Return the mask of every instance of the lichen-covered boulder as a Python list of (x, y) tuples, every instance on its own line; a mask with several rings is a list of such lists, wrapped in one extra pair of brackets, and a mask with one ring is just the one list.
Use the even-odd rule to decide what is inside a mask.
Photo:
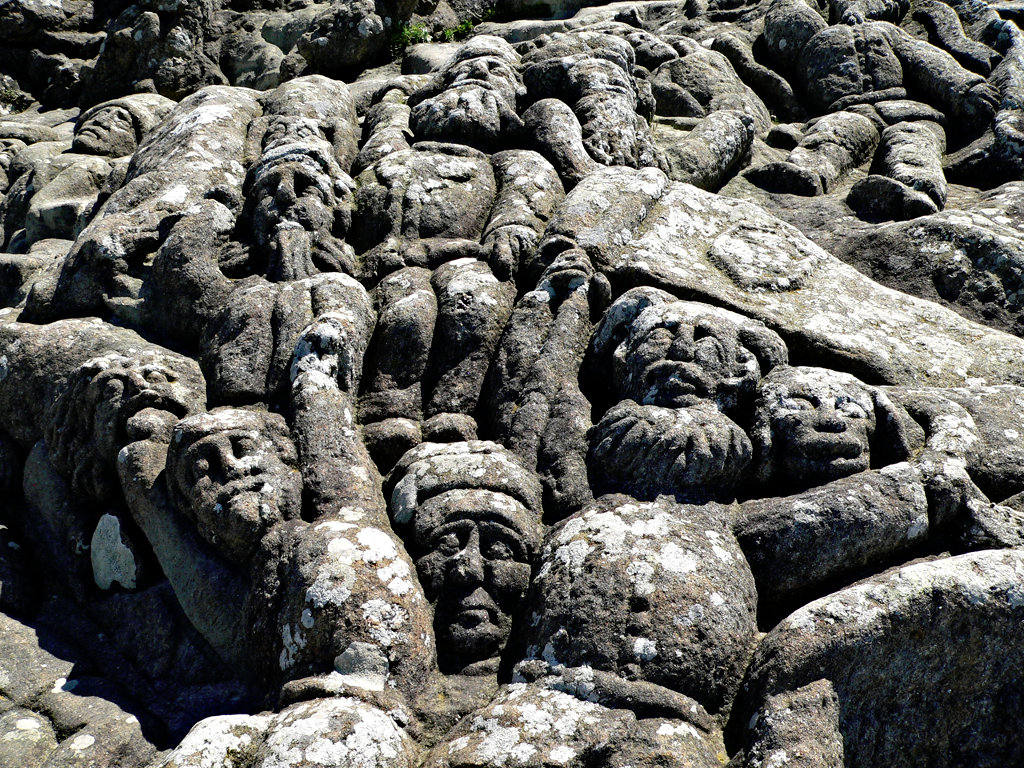
[(712, 768), (720, 764), (725, 755), (718, 733), (697, 727), (686, 721), (663, 717), (639, 718), (628, 709), (605, 707), (588, 699), (538, 684), (515, 683), (506, 687), (489, 705), (467, 717), (427, 754), (424, 765), (433, 768), (453, 768), (459, 766), (530, 768), (553, 765), (581, 768), (596, 762), (617, 768), (640, 764)]
[(376, 62), (387, 50), (389, 39), (400, 31), (412, 14), (415, 4), (405, 0), (358, 0), (354, 2), (327, 2), (313, 18), (304, 34), (297, 40), (296, 49), (306, 61), (310, 71), (335, 77)]
[[(843, 740), (845, 764), (940, 765), (998, 765), (1021, 760), (1022, 748), (1016, 723), (1024, 708), (1021, 692), (1021, 650), (1016, 639), (1024, 611), (1024, 558), (1020, 550), (992, 550), (906, 565), (817, 600), (789, 615), (764, 638), (752, 660), (741, 700), (734, 710), (734, 724), (745, 741), (758, 734), (757, 713), (772, 708), (770, 697), (798, 690), (823, 678), (830, 682), (838, 702), (838, 716), (818, 738), (834, 739), (836, 724)], [(757, 739), (747, 746), (752, 754), (761, 749)]]
[(527, 603), (526, 637), (529, 655), (563, 666), (588, 666), (628, 678), (650, 682), (690, 696), (712, 711), (727, 710), (756, 640), (756, 595), (750, 570), (728, 528), (731, 508), (720, 505), (691, 506), (678, 504), (666, 497), (642, 503), (625, 496), (604, 496), (560, 524), (548, 537)]
[(208, 766), (234, 765), (247, 768), (294, 768), (314, 764), (323, 768), (413, 768), (417, 763), (415, 745), (394, 718), (370, 705), (351, 698), (336, 698), (304, 702), (290, 706), (277, 713), (219, 716), (200, 721), (173, 751), (153, 764), (153, 768), (204, 768)]
[(1018, 383), (1024, 366), (1024, 341), (968, 321), (945, 308), (884, 288), (833, 257), (797, 231), (750, 203), (714, 196), (684, 184), (672, 183), (657, 169), (608, 168), (590, 175), (569, 194), (546, 230), (541, 246), (559, 237), (571, 238), (587, 251), (600, 271), (627, 284), (653, 282), (663, 287), (755, 317), (787, 337), (789, 346), (844, 364), (855, 373), (887, 383), (923, 383), (949, 386), (967, 383)]

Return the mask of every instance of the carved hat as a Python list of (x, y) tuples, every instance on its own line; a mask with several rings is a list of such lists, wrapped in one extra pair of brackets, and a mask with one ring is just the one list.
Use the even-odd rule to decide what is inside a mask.
[[(488, 514), (518, 533), (531, 553), (536, 552), (541, 536), (542, 489), (539, 480), (510, 452), (494, 442), (474, 440), (454, 443), (423, 443), (407, 452), (399, 461), (389, 478), (388, 486), (391, 490), (389, 509), (393, 521), (398, 525), (409, 525), (416, 541), (425, 541), (432, 530), (445, 521), (445, 507), (450, 506), (461, 516), (466, 516), (468, 508), (460, 496), (467, 491), (480, 491), (488, 494), (495, 503), (488, 505)], [(451, 504), (427, 504), (430, 500), (449, 493)]]

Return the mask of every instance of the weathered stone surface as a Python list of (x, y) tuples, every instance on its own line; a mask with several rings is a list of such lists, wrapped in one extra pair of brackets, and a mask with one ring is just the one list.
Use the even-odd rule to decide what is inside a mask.
[(411, 740), (391, 716), (364, 703), (348, 698), (334, 698), (293, 705), (276, 714), (222, 716), (201, 721), (170, 754), (153, 764), (154, 768), (201, 768), (208, 765), (297, 766), (314, 763), (325, 768), (353, 768), (357, 766), (377, 768), (412, 768), (416, 763), (416, 750)]
[(489, 0), (137, 0), (12, 0), (0, 3), (0, 603), (0, 764), (37, 766), (547, 766), (1013, 765), (1022, 761), (1019, 632), (1024, 548), (1024, 325), (1020, 324), (1024, 151), (1024, 16), (1012, 1), (756, 0), (500, 3)]
[(858, 372), (892, 383), (930, 382), (954, 385), (970, 380), (992, 384), (1016, 382), (1024, 347), (1017, 339), (969, 322), (946, 310), (878, 286), (847, 265), (842, 264), (794, 230), (767, 217), (760, 209), (739, 201), (711, 196), (686, 185), (669, 183), (658, 170), (607, 169), (592, 175), (571, 193), (547, 229), (546, 237), (572, 237), (612, 279), (635, 283), (643, 280), (753, 315), (807, 349), (832, 359), (841, 359)]
[[(810, 604), (790, 615), (765, 638), (755, 655), (748, 673), (744, 705), (736, 708), (737, 727), (744, 728), (766, 697), (797, 691), (823, 677), (830, 682), (839, 703), (838, 731), (842, 736), (845, 760), (909, 765), (930, 759), (943, 766), (965, 761), (985, 766), (1019, 758), (1021, 748), (1014, 725), (1005, 716), (1020, 710), (1018, 644), (1002, 641), (1015, 635), (1024, 606), (1020, 598), (1022, 561), (1019, 550), (983, 552), (910, 565), (855, 585)], [(835, 740), (835, 721), (818, 738)], [(934, 726), (922, 731), (923, 721)]]
[(9, 765), (35, 765), (57, 768), (68, 766), (126, 766), (143, 768), (156, 756), (156, 751), (143, 734), (138, 718), (106, 698), (85, 693), (68, 696), (82, 682), (82, 689), (88, 688), (88, 681), (75, 680), (76, 656), (70, 647), (62, 647), (57, 637), (49, 633), (41, 637), (32, 627), (0, 614), (0, 633), (3, 637), (5, 651), (2, 658), (0, 694), (16, 706), (2, 714), (3, 733), (0, 737), (0, 757)]
[(529, 654), (557, 665), (586, 666), (636, 680), (644, 680), (688, 695), (714, 711), (728, 708), (755, 640), (755, 594), (748, 566), (729, 530), (730, 507), (678, 505), (665, 498), (643, 504), (615, 494), (599, 499), (554, 530), (546, 543), (527, 608)]
[(628, 709), (609, 708), (577, 696), (541, 685), (517, 683), (506, 687), (493, 703), (475, 713), (452, 731), (448, 740), (434, 748), (426, 757), (425, 766), (490, 766), (498, 764), (512, 766), (539, 766), (553, 764), (584, 767), (596, 759), (609, 766), (626, 766), (638, 760), (668, 761), (672, 765), (715, 766), (724, 755), (718, 735), (703, 732), (687, 722), (662, 718), (637, 719)]

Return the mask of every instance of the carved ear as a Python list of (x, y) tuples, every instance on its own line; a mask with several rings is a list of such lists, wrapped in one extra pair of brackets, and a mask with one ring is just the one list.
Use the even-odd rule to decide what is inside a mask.
[(872, 388), (875, 410), (876, 425), (871, 447), (873, 465), (883, 466), (909, 459), (924, 447), (925, 435), (923, 428), (907, 413), (903, 406), (895, 402), (880, 388)]

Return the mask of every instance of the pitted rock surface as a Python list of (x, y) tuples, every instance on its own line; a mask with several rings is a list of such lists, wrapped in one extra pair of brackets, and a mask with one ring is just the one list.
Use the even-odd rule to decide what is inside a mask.
[(913, 0), (728, 0), (495, 2), (491, 0), (8, 0), (0, 11), (0, 766), (163, 768), (669, 767), (1010, 766), (1024, 763), (1024, 639), (1024, 36), (1014, 2)]

